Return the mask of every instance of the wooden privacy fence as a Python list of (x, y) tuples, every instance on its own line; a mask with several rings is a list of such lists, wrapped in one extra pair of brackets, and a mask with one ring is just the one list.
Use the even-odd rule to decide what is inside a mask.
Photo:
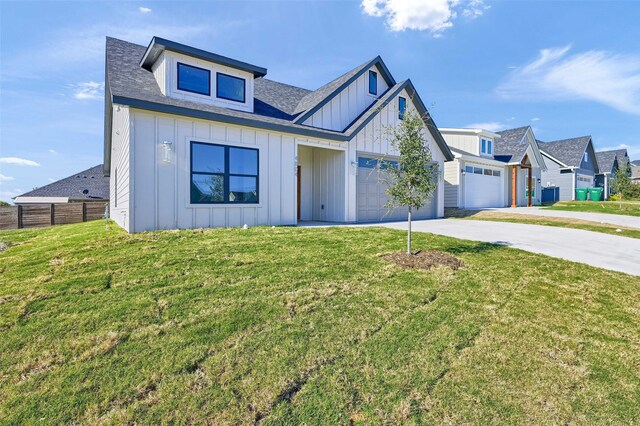
[(0, 230), (40, 227), (55, 225), (76, 223), (100, 219), (104, 217), (106, 202), (78, 202), (76, 203), (40, 204), (17, 206), (0, 206)]

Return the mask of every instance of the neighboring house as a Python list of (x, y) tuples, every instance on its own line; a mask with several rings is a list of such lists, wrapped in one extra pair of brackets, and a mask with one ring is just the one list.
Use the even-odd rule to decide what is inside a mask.
[(109, 178), (104, 176), (102, 163), (91, 168), (25, 193), (14, 198), (14, 204), (19, 205), (60, 203), (102, 201), (109, 201)]
[(575, 138), (549, 142), (538, 141), (539, 148), (547, 165), (547, 171), (542, 173), (542, 184), (546, 187), (559, 187), (559, 200), (575, 200), (575, 193), (577, 188), (590, 188), (595, 186), (595, 177), (598, 172), (598, 165), (591, 136), (584, 136)]
[(631, 162), (630, 163), (631, 177), (631, 181), (637, 184), (640, 184), (640, 160), (636, 160)]
[[(389, 143), (383, 127), (399, 123), (406, 109), (412, 109), (425, 116), (426, 129), (424, 136), (439, 167), (454, 158), (409, 79), (397, 83), (379, 56), (313, 91), (265, 79), (267, 69), (155, 37), (147, 47), (108, 37), (106, 45), (105, 174), (111, 177), (111, 217), (129, 232), (162, 229), (256, 225), (293, 225), (300, 221), (357, 222), (402, 219), (406, 218), (406, 208), (387, 212), (385, 186), (378, 181), (375, 166), (380, 158), (393, 159), (396, 154)], [(441, 217), (444, 213), (444, 184), (441, 180), (431, 201), (416, 213), (419, 218)]]
[(603, 188), (604, 200), (608, 199), (611, 194), (611, 180), (615, 178), (615, 174), (619, 167), (617, 156), (617, 151), (601, 151), (596, 153), (596, 158), (598, 166), (598, 172), (595, 177), (595, 186)]
[(540, 170), (544, 168), (544, 162), (538, 150), (533, 133), (529, 126), (496, 133), (481, 129), (443, 128), (439, 129), (455, 156), (454, 161), (445, 163), (445, 207), (466, 208), (478, 208), (516, 206), (527, 206), (541, 203), (539, 187)]

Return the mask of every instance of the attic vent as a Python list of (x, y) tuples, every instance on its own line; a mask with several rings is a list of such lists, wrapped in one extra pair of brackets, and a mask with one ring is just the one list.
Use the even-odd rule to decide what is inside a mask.
[(82, 194), (87, 195), (89, 192), (89, 190), (87, 189), (83, 189), (81, 192)]

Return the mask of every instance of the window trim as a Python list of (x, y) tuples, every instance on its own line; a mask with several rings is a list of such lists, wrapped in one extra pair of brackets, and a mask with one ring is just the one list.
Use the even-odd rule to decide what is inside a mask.
[[(405, 98), (401, 96), (398, 99), (398, 108), (399, 114), (398, 112), (398, 117), (400, 120), (404, 120), (404, 116), (406, 111), (406, 98)], [(403, 104), (404, 102), (404, 108), (402, 108)]]
[[(188, 195), (189, 205), (198, 206), (206, 205), (225, 206), (241, 206), (243, 205), (256, 206), (260, 204), (260, 148), (238, 145), (190, 140), (189, 151), (190, 156), (189, 160), (188, 181), (189, 188)], [(224, 150), (224, 173), (202, 172), (193, 172), (193, 148), (195, 144), (222, 147)], [(192, 176), (195, 175), (223, 176), (223, 201), (210, 201), (204, 202), (194, 201), (191, 197)], [(256, 151), (257, 155), (256, 174), (248, 174), (230, 173), (229, 152), (231, 148), (236, 149), (243, 149)], [(256, 202), (247, 201), (235, 202), (229, 201), (229, 185), (230, 177), (252, 177), (256, 179)]]
[[(245, 104), (246, 102), (246, 79), (239, 77), (227, 74), (220, 72), (216, 72), (216, 98), (235, 102)], [(221, 76), (225, 76), (237, 80), (241, 80), (243, 84), (243, 89), (242, 100), (235, 99), (222, 96), (220, 94), (219, 87), (220, 89), (219, 78)]]
[[(368, 92), (369, 94), (377, 96), (378, 92), (377, 77), (377, 72), (370, 70), (368, 76), (369, 76), (368, 87)], [(375, 84), (375, 91), (373, 92), (371, 91), (371, 87), (372, 77)]]
[[(177, 80), (176, 84), (177, 90), (197, 94), (203, 96), (211, 97), (211, 70), (199, 67), (178, 61), (177, 64)], [(208, 78), (207, 93), (197, 91), (183, 88), (180, 87), (180, 71), (181, 65), (183, 66), (192, 68), (207, 72)]]

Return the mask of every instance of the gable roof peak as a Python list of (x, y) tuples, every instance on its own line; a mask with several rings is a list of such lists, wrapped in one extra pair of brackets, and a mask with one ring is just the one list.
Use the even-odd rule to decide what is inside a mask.
[(300, 124), (327, 103), (359, 77), (369, 69), (374, 66), (378, 66), (382, 76), (390, 87), (396, 84), (396, 82), (384, 63), (380, 55), (350, 70), (314, 91), (305, 96), (299, 103), (295, 111), (299, 116), (294, 122)]

